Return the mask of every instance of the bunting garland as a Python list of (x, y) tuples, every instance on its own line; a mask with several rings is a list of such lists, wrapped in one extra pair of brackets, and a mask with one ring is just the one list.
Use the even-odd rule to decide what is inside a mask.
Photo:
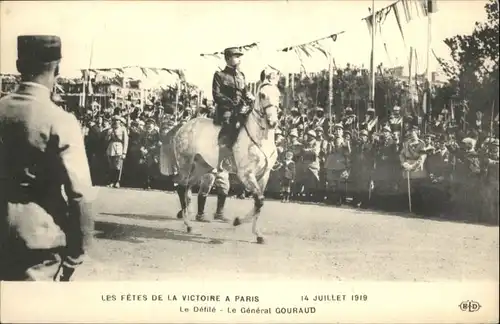
[[(236, 46), (240, 51), (245, 52), (246, 52), (257, 47), (258, 47), (258, 43), (256, 42), (253, 43), (241, 46)], [(208, 57), (223, 58), (224, 54), (223, 50), (222, 52), (207, 53), (203, 53), (199, 55), (203, 57)]]

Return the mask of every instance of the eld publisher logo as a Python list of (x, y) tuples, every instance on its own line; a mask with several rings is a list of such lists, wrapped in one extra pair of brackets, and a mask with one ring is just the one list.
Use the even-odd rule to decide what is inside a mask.
[(460, 303), (459, 307), (462, 311), (473, 312), (478, 312), (481, 307), (482, 306), (478, 303), (479, 302), (467, 300), (469, 301), (464, 301), (461, 303)]

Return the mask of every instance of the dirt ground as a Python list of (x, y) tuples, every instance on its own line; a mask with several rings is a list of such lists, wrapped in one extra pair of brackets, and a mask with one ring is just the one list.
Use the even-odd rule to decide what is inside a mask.
[[(390, 215), (377, 212), (317, 205), (292, 203), (284, 204), (278, 201), (267, 201), (262, 211), (260, 224), (266, 239), (266, 245), (255, 244), (255, 238), (251, 231), (251, 224), (244, 224), (236, 228), (229, 224), (218, 222), (205, 223), (193, 222), (195, 232), (187, 234), (183, 223), (175, 218), (180, 205), (175, 194), (156, 191), (99, 188), (97, 203), (96, 239), (86, 263), (74, 275), (74, 280), (159, 280), (177, 277), (227, 279), (307, 279), (417, 281), (499, 280), (499, 251), (498, 227), (420, 219), (409, 215)], [(226, 206), (226, 217), (243, 216), (252, 206), (252, 200), (228, 199)], [(207, 215), (212, 216), (215, 209), (216, 197), (209, 197), (206, 206)], [(196, 211), (196, 197), (194, 197), (192, 210)]]

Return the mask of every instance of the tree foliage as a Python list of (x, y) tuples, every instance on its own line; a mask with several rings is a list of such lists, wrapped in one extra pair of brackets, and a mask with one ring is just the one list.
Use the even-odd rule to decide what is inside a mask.
[(471, 113), (479, 110), (486, 114), (486, 116), (491, 116), (492, 105), (494, 105), (494, 115), (498, 114), (498, 94), (499, 66), (498, 62), (499, 56), (499, 7), (498, 0), (489, 0), (485, 7), (487, 18), (486, 22), (476, 22), (473, 32), (469, 35), (458, 35), (444, 40), (451, 53), (452, 61), (448, 62), (440, 60), (441, 65), (449, 78), (449, 86), (455, 99), (468, 101), (471, 109)]

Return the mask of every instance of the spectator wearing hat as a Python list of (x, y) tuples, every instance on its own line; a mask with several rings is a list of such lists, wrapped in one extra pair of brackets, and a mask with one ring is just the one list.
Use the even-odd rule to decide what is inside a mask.
[(397, 105), (393, 107), (391, 114), (389, 117), (388, 124), (390, 127), (392, 132), (397, 136), (401, 136), (403, 128), (403, 118), (401, 114), (401, 107)]
[(292, 128), (297, 128), (300, 126), (298, 125), (304, 124), (304, 120), (298, 108), (294, 106), (294, 107), (291, 108), (289, 120), (289, 127)]
[(107, 169), (104, 152), (106, 148), (104, 145), (103, 133), (106, 127), (105, 122), (103, 117), (97, 117), (95, 122), (90, 122), (87, 136), (85, 136), (85, 144), (86, 152), (89, 163), (92, 179), (94, 185), (106, 185), (106, 175), (104, 171)]
[(125, 120), (123, 117), (115, 115), (112, 119), (112, 127), (107, 132), (106, 137), (105, 135), (107, 145), (106, 154), (108, 159), (109, 171), (108, 175), (109, 175), (108, 187), (112, 187), (119, 188), (124, 160), (127, 155), (129, 138), (127, 129), (125, 127)]
[(280, 169), (281, 186), (281, 190), (282, 202), (286, 203), (290, 201), (291, 189), (294, 183), (296, 175), (295, 163), (293, 160), (294, 153), (290, 151), (285, 152), (285, 157)]
[(2, 224), (0, 228), (0, 281), (69, 281), (76, 268), (82, 263), (92, 238), (94, 214), (92, 207), (94, 196), (89, 168), (84, 147), (84, 142), (77, 119), (53, 103), (50, 94), (58, 75), (61, 56), (61, 39), (57, 36), (35, 35), (25, 35), (17, 37), (17, 68), (21, 76), (21, 82), (15, 92), (2, 98), (0, 102), (0, 151), (2, 155), (0, 166), (0, 216)]
[(396, 194), (398, 190), (398, 183), (400, 179), (400, 165), (398, 153), (398, 148), (394, 140), (393, 135), (389, 126), (385, 125), (382, 129), (382, 133), (376, 143), (374, 143), (375, 149), (375, 166), (372, 174), (373, 188), (371, 203), (372, 204), (377, 207), (388, 210), (392, 210), (396, 204)]
[(128, 171), (123, 174), (123, 182), (125, 186), (129, 186), (135, 188), (141, 188), (144, 186), (144, 182), (146, 171), (145, 161), (141, 150), (144, 139), (144, 130), (141, 126), (144, 122), (137, 120), (132, 120), (129, 130), (129, 142), (127, 156), (124, 162), (124, 169)]
[(464, 148), (456, 151), (456, 163), (454, 175), (454, 189), (452, 195), (452, 201), (455, 208), (452, 212), (457, 215), (473, 220), (478, 220), (479, 213), (477, 213), (477, 204), (480, 199), (481, 190), (480, 192), (481, 161), (479, 156), (475, 149), (476, 144), (476, 140), (467, 136), (462, 141)]
[(344, 111), (344, 116), (342, 120), (342, 122), (344, 130), (348, 130), (352, 132), (353, 130), (357, 128), (357, 125), (358, 119), (356, 115), (351, 107), (346, 107)]
[(324, 131), (323, 127), (319, 126), (315, 128), (316, 136), (316, 142), (318, 147), (320, 168), (319, 177), (320, 178), (319, 183), (318, 194), (325, 198), (326, 191), (325, 193), (326, 187), (326, 174), (324, 166), (328, 149), (328, 140), (324, 136)]
[(160, 156), (161, 144), (160, 134), (156, 127), (155, 119), (149, 118), (146, 123), (145, 131), (142, 138), (142, 142), (141, 151), (147, 167), (146, 176), (143, 183), (145, 189), (151, 189), (153, 182), (154, 178), (158, 176), (159, 172), (159, 160)]
[(349, 148), (343, 137), (343, 126), (340, 122), (333, 127), (333, 138), (329, 143), (325, 165), (327, 189), (327, 203), (333, 203), (339, 206), (345, 201), (346, 195), (345, 185), (349, 174)]
[(280, 171), (282, 166), (282, 162), (284, 161), (285, 157), (285, 145), (286, 147), (285, 139), (282, 132), (280, 128), (276, 128), (275, 133), (275, 141), (277, 149), (277, 159), (274, 166), (271, 170), (265, 194), (267, 196), (276, 198), (276, 199), (280, 197), (281, 185), (281, 175)]
[(187, 106), (188, 107), (185, 107), (181, 116), (181, 123), (185, 123), (191, 119), (193, 118), (193, 111), (191, 107)]
[(449, 152), (446, 148), (445, 143), (446, 138), (442, 135), (437, 141), (435, 134), (429, 133), (424, 135), (425, 149), (427, 155), (424, 166), (426, 171), (427, 171), (428, 177), (424, 182), (423, 199), (425, 208), (423, 212), (426, 215), (430, 215), (441, 216), (447, 208), (449, 203), (450, 182), (450, 178), (452, 171), (452, 166), (449, 157)]
[(378, 122), (378, 116), (376, 116), (376, 113), (374, 108), (373, 107), (369, 107), (366, 114), (365, 115), (365, 119), (362, 124), (361, 122), (360, 129), (365, 129), (370, 133), (376, 130)]
[(351, 172), (350, 177), (352, 181), (353, 203), (356, 206), (366, 208), (369, 204), (369, 200), (371, 197), (370, 193), (373, 189), (372, 175), (374, 168), (375, 159), (373, 145), (370, 141), (369, 137), (369, 133), (367, 129), (362, 129), (359, 133), (358, 139), (354, 144), (352, 148), (351, 159)]
[(311, 125), (310, 127), (316, 131), (319, 128), (321, 128), (323, 132), (328, 129), (328, 121), (326, 117), (325, 116), (324, 109), (321, 107), (316, 107), (314, 112), (314, 116), (312, 120)]
[(319, 148), (316, 142), (317, 133), (311, 129), (306, 132), (304, 140), (304, 144), (300, 153), (300, 172), (297, 176), (298, 189), (303, 185), (303, 193), (302, 197), (305, 197), (317, 201), (321, 198), (318, 195), (320, 166), (319, 159), (320, 153)]

